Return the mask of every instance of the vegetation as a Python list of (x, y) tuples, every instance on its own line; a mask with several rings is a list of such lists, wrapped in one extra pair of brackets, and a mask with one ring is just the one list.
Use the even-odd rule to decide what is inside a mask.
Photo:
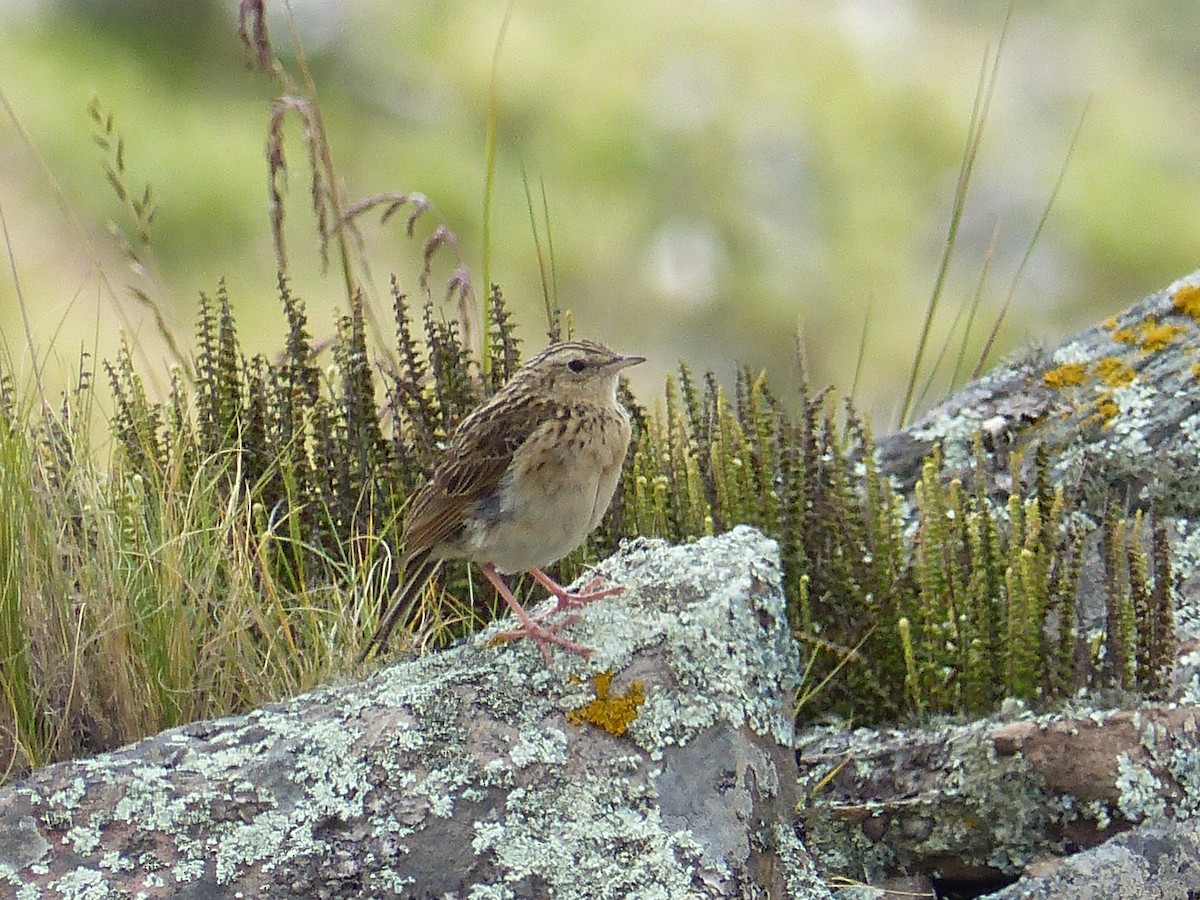
[[(10, 777), (47, 762), (105, 749), (184, 721), (244, 710), (344, 673), (397, 581), (402, 511), (458, 419), (503, 383), (520, 361), (520, 343), (500, 289), (491, 287), (478, 340), (432, 296), (431, 259), (455, 243), (442, 227), (422, 249), (419, 307), (392, 280), (390, 336), (369, 316), (355, 254), (355, 223), (368, 209), (425, 208), (399, 193), (350, 205), (339, 198), (314, 94), (290, 82), (278, 115), (297, 111), (306, 131), (321, 244), (342, 271), (348, 304), (327, 347), (313, 342), (303, 302), (289, 289), (281, 204), (273, 221), (286, 331), (277, 357), (243, 353), (227, 291), (201, 297), (193, 360), (181, 352), (161, 397), (148, 388), (129, 348), (102, 365), (112, 403), (110, 453), (91, 443), (96, 397), (92, 360), (82, 358), (78, 385), (54, 408), (45, 393), (19, 397), (0, 365), (0, 756)], [(792, 622), (806, 653), (803, 717), (835, 713), (864, 722), (896, 721), (934, 713), (984, 713), (1009, 696), (1044, 704), (1090, 686), (1161, 691), (1173, 652), (1173, 580), (1164, 528), (1112, 507), (1099, 525), (1077, 511), (1070, 486), (1049, 484), (1047, 459), (1038, 458), (1030, 481), (997, 498), (985, 486), (983, 445), (977, 447), (975, 483), (946, 479), (935, 452), (911, 498), (902, 496), (876, 466), (869, 429), (849, 403), (841, 412), (799, 378), (799, 415), (791, 415), (761, 374), (742, 369), (729, 393), (714, 376), (681, 366), (654, 413), (625, 391), (636, 429), (622, 482), (609, 515), (587, 544), (559, 565), (558, 577), (569, 580), (632, 533), (685, 540), (749, 522), (780, 541)], [(422, 650), (458, 639), (495, 615), (490, 593), (466, 566), (452, 567), (407, 624), (407, 649)], [(137, 234), (127, 248), (136, 259), (152, 243), (153, 194), (125, 184), (123, 140), (97, 105), (94, 116), (108, 159), (107, 176), (130, 211)], [(1097, 634), (1082, 628), (1076, 589), (1087, 540), (1099, 540), (1106, 569), (1106, 624)], [(280, 69), (252, 14), (244, 33), (259, 67), (279, 78)], [(460, 265), (446, 292), (460, 304), (474, 295)], [(571, 327), (549, 303), (549, 338)], [(271, 164), (279, 184), (287, 167), (273, 142)]]
[[(517, 343), (499, 291), (494, 292), (492, 381), (484, 382), (453, 321), (438, 321), (433, 300), (423, 303), (419, 342), (403, 295), (395, 293), (397, 370), (375, 371), (359, 306), (341, 319), (326, 371), (317, 366), (301, 303), (281, 281), (280, 293), (290, 327), (279, 359), (243, 358), (226, 294), (201, 301), (194, 386), (177, 371), (167, 400), (151, 401), (127, 353), (108, 366), (116, 447), (106, 467), (88, 443), (89, 377), (57, 412), (19, 410), (8, 392), (1, 421), (0, 630), (9, 772), (112, 746), (190, 719), (241, 710), (308, 687), (346, 669), (396, 579), (400, 515), (454, 423), (506, 378), (518, 361)], [(652, 415), (628, 395), (637, 430), (621, 488), (605, 523), (559, 570), (568, 580), (630, 533), (684, 540), (746, 522), (764, 529), (780, 541), (792, 619), (806, 650), (809, 682), (825, 686), (806, 700), (803, 716), (835, 712), (870, 723), (940, 712), (984, 713), (1009, 696), (1044, 703), (1096, 685), (1159, 691), (1173, 653), (1171, 573), (1163, 527), (1155, 525), (1148, 550), (1141, 516), (1126, 522), (1114, 507), (1098, 527), (1072, 511), (1070, 490), (1048, 484), (1046, 459), (1038, 460), (1036, 479), (997, 501), (985, 489), (981, 448), (975, 485), (943, 480), (937, 454), (927, 460), (912, 511), (874, 464), (869, 433), (851, 410), (842, 429), (824, 397), (807, 395), (799, 420), (790, 419), (762, 376), (743, 371), (730, 398), (711, 375), (698, 381), (685, 366), (667, 388), (663, 414)], [(450, 573), (408, 624), (410, 647), (441, 646), (493, 616), (486, 585), (463, 567)], [(1089, 529), (1101, 534), (1107, 574), (1107, 628), (1097, 637), (1078, 626), (1077, 578)]]

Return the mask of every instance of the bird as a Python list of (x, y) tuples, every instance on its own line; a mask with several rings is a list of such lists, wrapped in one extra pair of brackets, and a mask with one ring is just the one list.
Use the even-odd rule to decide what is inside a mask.
[[(547, 617), (620, 592), (620, 586), (597, 589), (604, 579), (595, 577), (574, 594), (541, 571), (579, 546), (601, 521), (615, 492), (631, 438), (631, 418), (616, 396), (620, 372), (645, 361), (645, 357), (619, 354), (592, 340), (568, 340), (551, 344), (518, 369), (503, 387), (459, 423), (425, 485), (411, 498), (403, 526), (403, 580), (357, 660), (362, 663), (375, 648), (382, 650), (395, 626), (409, 616), (426, 586), (445, 561), (463, 559), (477, 564), (518, 620), (518, 627), (499, 636), (505, 639), (527, 637), (535, 641), (547, 664), (552, 663), (551, 645), (586, 656), (591, 650), (558, 634), (574, 617), (553, 625), (542, 624)], [(553, 609), (536, 617), (527, 612), (501, 576), (526, 571), (557, 600)]]

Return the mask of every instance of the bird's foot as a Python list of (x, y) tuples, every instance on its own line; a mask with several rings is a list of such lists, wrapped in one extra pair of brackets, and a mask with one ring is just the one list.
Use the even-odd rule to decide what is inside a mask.
[(596, 575), (591, 579), (577, 592), (568, 591), (540, 570), (535, 568), (530, 570), (530, 574), (557, 600), (553, 609), (541, 615), (538, 619), (566, 610), (578, 609), (591, 602), (613, 596), (622, 592), (624, 587), (618, 584), (601, 590), (600, 586), (607, 580), (603, 575)]
[(532, 619), (517, 628), (497, 634), (491, 641), (496, 644), (527, 637), (535, 641), (548, 666), (552, 661), (551, 645), (560, 647), (584, 657), (591, 653), (592, 649), (569, 640), (557, 633), (561, 629), (573, 623), (578, 617), (572, 616), (560, 622), (550, 625), (542, 625)]
[[(508, 605), (520, 624), (518, 628), (498, 634), (493, 642), (502, 642), (528, 637), (536, 642), (545, 662), (550, 665), (553, 660), (550, 645), (556, 645), (585, 657), (593, 651), (589, 648), (568, 640), (556, 633), (579, 618), (573, 615), (553, 625), (544, 625), (529, 614), (517, 600), (492, 564), (487, 562), (480, 568)], [(541, 573), (534, 570), (539, 575), (549, 580)]]

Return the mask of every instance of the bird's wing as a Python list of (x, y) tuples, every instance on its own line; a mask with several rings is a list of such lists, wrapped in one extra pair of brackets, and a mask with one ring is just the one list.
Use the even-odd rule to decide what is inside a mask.
[(556, 415), (556, 405), (550, 401), (524, 392), (511, 394), (501, 392), (461, 422), (449, 443), (446, 453), (429, 480), (413, 498), (405, 524), (406, 555), (410, 556), (456, 538), (463, 528), (464, 519), (475, 504), (495, 494), (518, 449), (542, 423)]

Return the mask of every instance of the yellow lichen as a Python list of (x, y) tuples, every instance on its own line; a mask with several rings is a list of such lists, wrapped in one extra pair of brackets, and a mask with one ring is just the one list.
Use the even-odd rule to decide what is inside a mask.
[(1174, 323), (1160, 323), (1153, 319), (1149, 319), (1139, 327), (1139, 345), (1144, 353), (1150, 353), (1155, 352), (1164, 348), (1180, 335), (1188, 331), (1186, 326)]
[(644, 686), (642, 682), (636, 680), (631, 683), (628, 691), (625, 695), (610, 696), (611, 685), (614, 675), (612, 669), (595, 675), (592, 677), (595, 699), (581, 707), (567, 712), (567, 719), (572, 724), (577, 725), (587, 722), (603, 729), (614, 735), (619, 736), (624, 734), (628, 726), (636, 717), (638, 708), (645, 702)]
[(1173, 295), (1174, 306), (1176, 310), (1190, 317), (1195, 320), (1200, 321), (1200, 285), (1185, 285), (1177, 289)]
[(1104, 328), (1110, 331), (1114, 331), (1117, 327), (1118, 319), (1114, 316), (1106, 319), (1101, 323)]
[(1104, 391), (1090, 406), (1092, 412), (1084, 418), (1082, 424), (1086, 426), (1094, 425), (1103, 427), (1109, 425), (1114, 418), (1120, 413), (1120, 408), (1109, 391)]
[(1127, 344), (1134, 344), (1138, 343), (1138, 336), (1132, 328), (1127, 327), (1119, 329), (1113, 331), (1111, 336), (1114, 341)]
[(1121, 387), (1129, 384), (1136, 378), (1136, 372), (1128, 363), (1116, 357), (1105, 357), (1097, 362), (1095, 366), (1095, 373), (1103, 383), (1111, 387)]
[(1083, 384), (1087, 373), (1086, 366), (1082, 363), (1066, 363), (1047, 371), (1043, 375), (1043, 381), (1049, 388), (1060, 389)]
[(1200, 362), (1196, 362), (1190, 367), (1190, 371), (1193, 377), (1200, 381)]

